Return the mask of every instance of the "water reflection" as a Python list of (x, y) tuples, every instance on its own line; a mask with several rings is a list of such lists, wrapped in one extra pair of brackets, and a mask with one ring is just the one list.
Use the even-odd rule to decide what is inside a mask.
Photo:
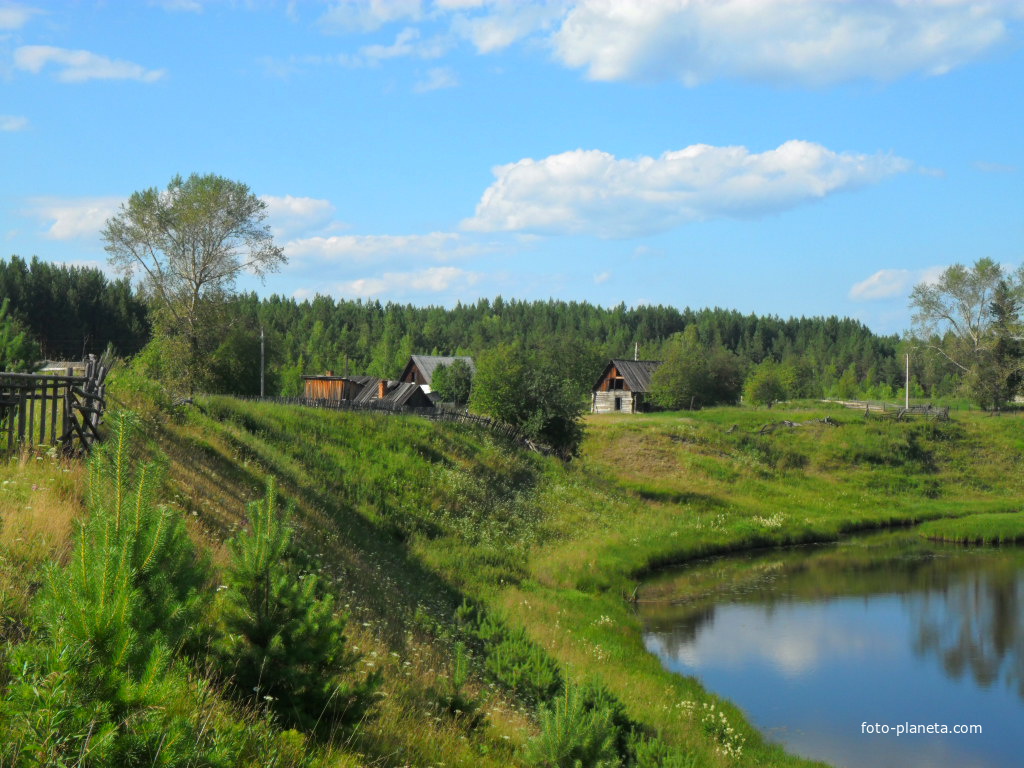
[[(763, 731), (803, 755), (849, 765), (1001, 766), (1018, 764), (1024, 740), (1019, 724), (1024, 713), (1024, 551), (965, 549), (923, 542), (912, 533), (879, 535), (824, 548), (804, 548), (710, 561), (647, 583), (640, 593), (647, 645), (670, 669), (700, 677), (709, 688), (737, 702)], [(859, 733), (861, 721), (981, 723), (985, 735), (872, 740)]]
[(939, 660), (946, 674), (958, 679), (968, 674), (980, 686), (989, 687), (1001, 679), (1016, 688), (1018, 695), (1024, 698), (1024, 614), (1021, 603), (1021, 587), (1024, 582), (1020, 569), (999, 561), (986, 570), (968, 573), (940, 590), (910, 597), (908, 607), (915, 623), (914, 651), (924, 656), (934, 656)]

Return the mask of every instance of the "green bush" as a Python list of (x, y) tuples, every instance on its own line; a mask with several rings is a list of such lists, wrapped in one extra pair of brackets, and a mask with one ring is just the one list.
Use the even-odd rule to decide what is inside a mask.
[(318, 595), (318, 580), (312, 574), (298, 574), (288, 559), (292, 532), (285, 515), (278, 511), (276, 487), (270, 482), (264, 499), (249, 506), (252, 530), (240, 532), (230, 543), (233, 559), (227, 575), (227, 589), (221, 592), (215, 654), (222, 673), (228, 678), (237, 697), (260, 706), (266, 706), (285, 724), (330, 737), (362, 720), (372, 704), (381, 681), (379, 670), (352, 684), (342, 677), (354, 669), (362, 655), (347, 650), (344, 634), (346, 618), (336, 613), (331, 597)]

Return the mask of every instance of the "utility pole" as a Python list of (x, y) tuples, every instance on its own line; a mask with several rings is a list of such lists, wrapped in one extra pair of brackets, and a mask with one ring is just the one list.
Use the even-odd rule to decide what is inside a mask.
[(260, 382), (260, 396), (262, 399), (265, 395), (265, 336), (263, 327), (261, 324), (261, 334), (260, 338), (261, 344)]
[(905, 389), (905, 408), (909, 411), (909, 376), (910, 372), (909, 365), (909, 353), (906, 353), (906, 366)]

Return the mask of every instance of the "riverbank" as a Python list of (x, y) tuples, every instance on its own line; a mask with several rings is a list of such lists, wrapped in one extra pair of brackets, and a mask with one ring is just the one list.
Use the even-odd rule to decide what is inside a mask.
[[(962, 418), (948, 424), (891, 421), (820, 407), (781, 412), (725, 408), (701, 412), (590, 419), (582, 458), (569, 464), (518, 449), (469, 426), (377, 414), (344, 414), (212, 397), (183, 412), (150, 407), (147, 433), (170, 461), (169, 500), (188, 520), (192, 536), (222, 565), (225, 539), (243, 523), (244, 502), (260, 496), (267, 476), (277, 477), (283, 497), (293, 502), (303, 550), (352, 615), (352, 641), (385, 672), (384, 698), (375, 714), (351, 741), (317, 757), (325, 765), (536, 765), (530, 751), (539, 731), (537, 703), (502, 681), (497, 657), (478, 646), (465, 692), (486, 715), (486, 726), (471, 728), (437, 704), (452, 675), (451, 658), (458, 642), (473, 643), (454, 615), (468, 599), (516, 633), (537, 644), (565, 680), (601, 683), (623, 706), (630, 720), (674, 750), (674, 759), (646, 765), (810, 765), (763, 740), (734, 706), (705, 691), (696, 681), (668, 673), (642, 646), (641, 628), (629, 602), (641, 578), (666, 564), (747, 548), (834, 539), (847, 532), (985, 512), (1018, 511), (1021, 497), (1019, 419)], [(152, 406), (154, 396), (140, 383), (118, 395), (132, 404)], [(801, 423), (760, 433), (765, 422)]]

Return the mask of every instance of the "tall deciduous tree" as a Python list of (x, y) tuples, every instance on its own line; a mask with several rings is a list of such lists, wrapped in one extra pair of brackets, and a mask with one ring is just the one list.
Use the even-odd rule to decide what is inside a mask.
[[(958, 264), (945, 269), (934, 283), (921, 283), (913, 289), (909, 304), (914, 311), (915, 335), (959, 370), (974, 396), (982, 405), (998, 407), (1008, 392), (1008, 380), (1015, 370), (1020, 371), (1020, 348), (1011, 344), (1024, 334), (1020, 313), (1020, 301), (1024, 294), (1024, 267), (1009, 275), (992, 259), (982, 258), (969, 268)], [(993, 363), (998, 356), (999, 366)]]
[(485, 351), (477, 358), (471, 404), (473, 409), (520, 428), (526, 436), (550, 446), (566, 456), (577, 454), (583, 434), (581, 419), (585, 406), (585, 390), (563, 358), (548, 350), (543, 352), (525, 349), (516, 343)]
[(186, 179), (176, 175), (165, 190), (153, 188), (134, 193), (114, 217), (109, 218), (102, 233), (111, 265), (128, 276), (141, 275), (141, 286), (153, 304), (156, 334), (177, 345), (181, 363), (181, 382), (192, 392), (202, 375), (204, 362), (223, 329), (225, 302), (233, 295), (236, 278), (245, 271), (261, 276), (276, 270), (286, 260), (281, 248), (275, 245), (266, 219), (266, 203), (255, 196), (245, 184), (214, 175), (192, 175)]
[(462, 405), (469, 401), (472, 387), (473, 371), (464, 360), (456, 359), (449, 365), (438, 365), (434, 372), (432, 380), (432, 391), (437, 393), (442, 401)]
[(652, 400), (661, 407), (672, 410), (695, 407), (706, 404), (709, 385), (709, 376), (707, 358), (695, 325), (689, 325), (683, 333), (675, 335), (668, 343), (664, 363), (652, 374), (651, 391)]

